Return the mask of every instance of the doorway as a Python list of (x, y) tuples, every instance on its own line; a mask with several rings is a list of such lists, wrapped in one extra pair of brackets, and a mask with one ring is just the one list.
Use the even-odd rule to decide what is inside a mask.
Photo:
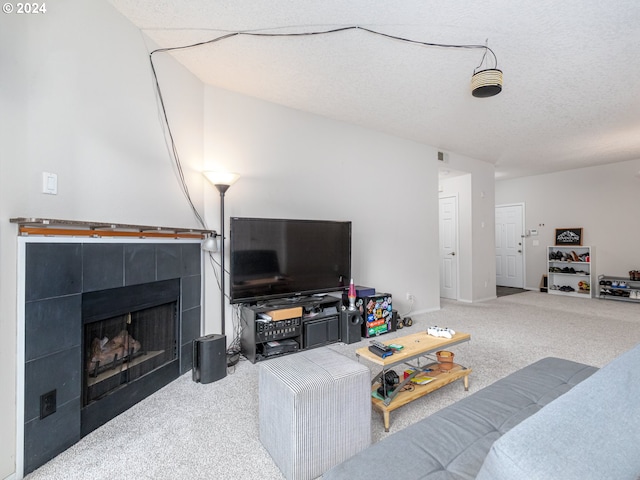
[(439, 220), (440, 224), (439, 241), (440, 269), (440, 297), (444, 298), (457, 300), (458, 296), (458, 220), (457, 216), (458, 208), (458, 201), (457, 196), (450, 196), (439, 198)]
[(496, 232), (495, 236), (496, 246), (496, 285), (507, 287), (524, 288), (524, 247), (523, 243), (524, 205), (522, 204), (496, 206), (496, 217), (495, 224)]

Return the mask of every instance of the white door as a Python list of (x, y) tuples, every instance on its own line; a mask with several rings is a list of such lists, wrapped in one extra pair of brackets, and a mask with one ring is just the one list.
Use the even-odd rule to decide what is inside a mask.
[(502, 286), (524, 288), (523, 267), (523, 210), (523, 205), (496, 206), (496, 219), (495, 223), (496, 233), (496, 286)]
[(457, 197), (444, 197), (439, 199), (439, 221), (440, 225), (439, 234), (440, 266), (440, 297), (457, 300), (458, 292), (458, 249), (457, 251), (458, 239), (457, 202)]

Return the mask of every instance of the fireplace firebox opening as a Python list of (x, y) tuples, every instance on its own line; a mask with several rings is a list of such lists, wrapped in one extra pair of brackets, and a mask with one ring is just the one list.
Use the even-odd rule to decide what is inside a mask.
[(175, 331), (175, 322), (178, 302), (174, 302), (133, 312), (108, 319), (86, 324), (84, 337), (85, 357), (83, 407), (102, 398), (115, 390), (172, 361), (177, 359)]
[(180, 285), (178, 280), (168, 280), (83, 294), (82, 304), (83, 326), (83, 381), (81, 434), (85, 435), (168, 383), (178, 377), (178, 321)]

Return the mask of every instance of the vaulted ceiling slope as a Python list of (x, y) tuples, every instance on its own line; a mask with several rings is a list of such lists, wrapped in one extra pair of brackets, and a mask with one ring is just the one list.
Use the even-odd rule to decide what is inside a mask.
[(497, 180), (640, 158), (640, 2), (636, 0), (541, 0), (528, 2), (508, 0), (322, 0), (108, 0), (160, 47), (183, 46), (209, 40), (234, 32), (261, 33), (303, 33), (357, 26), (420, 42), (488, 46), (494, 51), (504, 75), (503, 92), (492, 98), (474, 98), (470, 92), (470, 81), (475, 68), (481, 64), (485, 50), (431, 47), (394, 40), (356, 28), (326, 35), (272, 37), (239, 35), (198, 47), (171, 51), (172, 55), (205, 83), (297, 109), (348, 122), (495, 164)]

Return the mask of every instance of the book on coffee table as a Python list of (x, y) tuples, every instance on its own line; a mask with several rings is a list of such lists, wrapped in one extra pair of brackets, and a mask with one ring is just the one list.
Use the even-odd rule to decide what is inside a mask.
[[(420, 371), (411, 378), (410, 382), (416, 384), (420, 385), (424, 385), (431, 382), (431, 381), (435, 380), (435, 377), (429, 375), (429, 373), (424, 371)], [(413, 369), (408, 369), (404, 371), (404, 378), (406, 378), (415, 372)]]
[(412, 383), (420, 385), (424, 385), (431, 382), (431, 381), (435, 380), (435, 377), (427, 376), (429, 375), (425, 372), (421, 372), (417, 374), (411, 379)]

